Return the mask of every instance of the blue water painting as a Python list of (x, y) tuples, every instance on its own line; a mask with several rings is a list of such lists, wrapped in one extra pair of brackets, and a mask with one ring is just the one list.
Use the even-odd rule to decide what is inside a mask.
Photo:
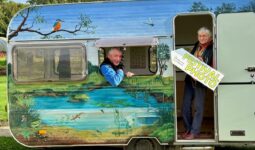
[(169, 103), (160, 104), (154, 97), (150, 95), (145, 99), (146, 95), (142, 92), (138, 92), (136, 96), (132, 96), (125, 91), (125, 89), (113, 87), (105, 87), (107, 88), (96, 89), (92, 91), (88, 92), (83, 92), (89, 96), (88, 101), (84, 102), (76, 103), (68, 102), (70, 96), (60, 96), (56, 97), (46, 96), (35, 97), (33, 109), (38, 111), (41, 119), (43, 123), (47, 125), (58, 126), (66, 126), (77, 129), (82, 130), (98, 130), (102, 131), (111, 129), (122, 128), (131, 128), (152, 125), (160, 119), (160, 115), (158, 113), (158, 107), (170, 107)]

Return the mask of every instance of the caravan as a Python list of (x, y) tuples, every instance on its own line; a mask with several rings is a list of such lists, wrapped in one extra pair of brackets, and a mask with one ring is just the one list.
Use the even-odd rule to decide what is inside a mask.
[[(203, 146), (210, 145), (247, 144), (254, 145), (255, 136), (255, 112), (252, 94), (254, 90), (254, 72), (253, 45), (255, 37), (255, 31), (254, 24), (255, 16), (254, 12), (220, 14), (216, 16), (211, 12), (186, 12), (191, 4), (186, 2), (162, 0), (155, 1), (149, 0), (139, 1), (120, 1), (54, 5), (32, 6), (20, 11), (12, 20), (8, 28), (8, 90), (9, 122), (12, 135), (20, 143), (26, 146), (33, 147), (78, 146), (124, 146), (128, 149), (161, 149), (179, 145), (194, 145)], [(172, 65), (170, 57), (172, 51), (179, 48), (191, 50), (197, 39), (197, 30), (204, 26), (211, 30), (213, 34), (213, 56), (214, 68), (223, 73), (224, 77), (217, 89), (213, 91), (208, 89), (206, 93), (204, 116), (200, 137), (193, 140), (184, 140), (180, 135), (185, 132), (181, 115), (185, 73)], [(124, 79), (118, 87), (111, 87), (99, 72), (99, 67), (111, 47), (120, 47), (123, 52), (124, 71), (132, 71), (136, 76)], [(234, 1), (242, 6), (246, 2)], [(212, 7), (216, 5), (207, 3)]]

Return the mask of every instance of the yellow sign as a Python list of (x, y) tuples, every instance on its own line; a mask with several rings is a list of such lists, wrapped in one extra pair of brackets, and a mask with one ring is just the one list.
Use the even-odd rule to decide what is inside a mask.
[(172, 63), (185, 72), (195, 79), (203, 84), (209, 88), (213, 90), (216, 88), (224, 76), (224, 75), (208, 65), (198, 59), (192, 55), (187, 51), (183, 49), (179, 49), (171, 52), (171, 57)]

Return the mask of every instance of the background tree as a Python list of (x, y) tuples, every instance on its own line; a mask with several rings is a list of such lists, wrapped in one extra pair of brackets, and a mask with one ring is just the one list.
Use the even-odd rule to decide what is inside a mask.
[(163, 43), (159, 44), (157, 46), (157, 55), (158, 63), (161, 77), (163, 74), (163, 73), (167, 68), (166, 62), (167, 63), (169, 61), (170, 57), (170, 50), (168, 45)]
[(240, 11), (243, 12), (255, 12), (255, 0), (251, 0), (248, 4), (240, 8)]
[(45, 4), (51, 4), (66, 3), (70, 3), (85, 2), (99, 1), (103, 1), (101, 0), (27, 0), (28, 3), (32, 5)]
[(0, 0), (0, 4), (6, 2), (6, 0)]
[(222, 3), (222, 5), (217, 7), (216, 8), (215, 12), (213, 12), (217, 15), (223, 13), (229, 13), (236, 12), (236, 7), (234, 3)]
[(206, 11), (207, 11), (211, 10), (207, 7), (201, 2), (194, 2), (191, 7), (189, 11), (192, 12)]
[(11, 19), (17, 12), (23, 8), (28, 6), (28, 5), (16, 3), (11, 1), (4, 0), (0, 0), (0, 35), (1, 37), (5, 37), (7, 32), (7, 28), (9, 23)]

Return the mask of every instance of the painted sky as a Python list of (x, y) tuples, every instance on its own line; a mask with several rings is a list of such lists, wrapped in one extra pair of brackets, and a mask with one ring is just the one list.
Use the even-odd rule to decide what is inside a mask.
[[(193, 2), (197, 0), (136, 0), (138, 1), (107, 2), (85, 3), (80, 4), (58, 5), (51, 5), (42, 7), (36, 11), (32, 11), (26, 23), (28, 27), (34, 21), (34, 17), (38, 14), (43, 17), (46, 22), (42, 23), (34, 24), (33, 28), (44, 33), (50, 32), (56, 20), (59, 19), (63, 20), (62, 29), (73, 30), (79, 22), (79, 17), (81, 14), (89, 16), (95, 28), (95, 33), (91, 34), (79, 32), (75, 35), (63, 32), (55, 33), (51, 36), (60, 35), (64, 38), (69, 39), (78, 38), (82, 39), (87, 38), (121, 37), (144, 36), (167, 36), (171, 34), (171, 29), (172, 17), (176, 15), (177, 13), (186, 12), (190, 9)], [(203, 0), (199, 0), (208, 7), (214, 9), (218, 6), (222, 5), (222, 3), (234, 3), (237, 8), (247, 4), (250, 0)], [(36, 33), (25, 32), (21, 32), (11, 40), (38, 40), (42, 39), (42, 36)], [(15, 17), (10, 26), (11, 29), (16, 29), (22, 20), (22, 17)], [(154, 26), (151, 26), (146, 23), (153, 21)]]

